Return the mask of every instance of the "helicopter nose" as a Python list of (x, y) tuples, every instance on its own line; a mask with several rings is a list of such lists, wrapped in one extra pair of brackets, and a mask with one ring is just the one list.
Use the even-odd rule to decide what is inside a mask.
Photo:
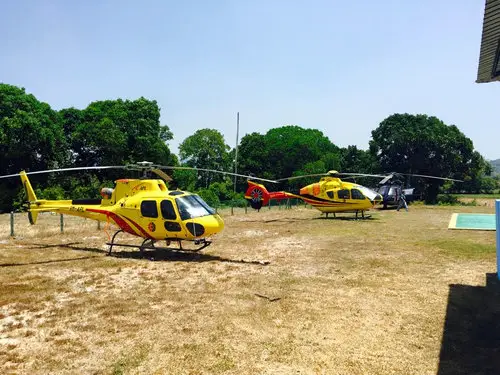
[(196, 238), (203, 237), (207, 237), (217, 233), (221, 231), (224, 227), (224, 223), (222, 219), (217, 213), (213, 215), (209, 215), (197, 218), (195, 221), (185, 223), (186, 227), (191, 234)]
[(379, 194), (378, 193), (372, 201), (372, 204), (375, 205), (382, 202), (383, 200), (383, 199), (382, 195)]
[(224, 223), (222, 219), (218, 214), (215, 214), (207, 217), (208, 219), (206, 225), (206, 234), (204, 235), (209, 236), (215, 234), (223, 230), (224, 228)]

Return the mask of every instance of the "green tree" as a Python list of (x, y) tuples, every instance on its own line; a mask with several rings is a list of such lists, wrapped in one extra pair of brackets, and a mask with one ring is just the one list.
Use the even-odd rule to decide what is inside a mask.
[[(166, 142), (172, 138), (172, 134), (167, 126), (160, 125), (160, 111), (156, 102), (142, 98), (135, 100), (110, 100), (93, 102), (87, 108), (80, 110), (73, 108), (64, 109), (60, 111), (63, 123), (64, 131), (70, 145), (71, 166), (121, 165), (145, 160), (164, 165), (178, 165), (177, 156), (171, 153)], [(105, 179), (113, 180), (124, 176), (124, 170), (108, 170), (104, 171), (95, 171), (91, 174), (97, 176), (97, 181), (88, 181), (88, 172), (76, 173), (72, 175), (79, 183), (63, 181), (65, 189), (80, 194), (89, 193)]]
[[(341, 172), (374, 174), (380, 172), (380, 167), (376, 158), (371, 154), (369, 150), (362, 150), (353, 145), (351, 145), (346, 148), (341, 148), (340, 153), (340, 158)], [(362, 185), (370, 186), (374, 186), (376, 182), (373, 177), (355, 177), (354, 181)]]
[[(339, 154), (339, 148), (332, 143), (322, 132), (316, 129), (307, 129), (294, 125), (289, 125), (269, 130), (266, 134), (265, 139), (265, 144), (268, 151), (268, 161), (271, 167), (275, 172), (275, 178), (292, 176), (294, 172), (303, 168), (306, 164), (323, 158), (330, 154)], [(325, 166), (328, 168), (334, 166)]]
[[(64, 165), (68, 155), (61, 119), (57, 112), (51, 109), (49, 105), (39, 101), (32, 94), (27, 94), (23, 88), (5, 84), (0, 84), (0, 175), (17, 173), (21, 170), (33, 171), (54, 168)], [(0, 181), (0, 211), (9, 210), (21, 185), (19, 180), (9, 179)], [(43, 184), (46, 180), (47, 176), (37, 176), (32, 179)]]
[(218, 198), (221, 202), (225, 202), (230, 200), (232, 199), (234, 194), (233, 189), (233, 183), (229, 180), (225, 181), (227, 182), (215, 182), (210, 185), (209, 188)]
[(74, 165), (90, 166), (97, 165), (121, 165), (125, 163), (147, 160), (160, 164), (172, 165), (176, 163), (175, 155), (171, 154), (166, 142), (173, 137), (168, 127), (160, 125), (160, 110), (156, 102), (142, 97), (136, 100), (110, 100), (93, 102), (85, 109), (80, 111), (73, 108), (65, 109), (60, 111), (64, 124), (65, 133), (71, 144)]
[(168, 186), (172, 189), (177, 189), (189, 191), (194, 191), (196, 188), (196, 183), (198, 179), (198, 175), (195, 170), (191, 170), (175, 169), (172, 174), (173, 180)]
[(351, 145), (346, 148), (341, 148), (340, 152), (341, 158), (341, 171), (346, 172), (363, 173), (367, 173), (372, 174), (378, 172), (380, 168), (377, 164), (377, 161), (369, 151), (370, 150), (361, 150), (357, 148), (357, 146)]
[[(230, 172), (230, 163), (229, 152), (230, 148), (225, 142), (223, 135), (218, 131), (214, 129), (201, 129), (185, 139), (179, 146), (179, 153), (180, 161), (183, 165), (195, 168), (209, 169)], [(198, 172), (199, 177), (196, 184), (196, 188), (208, 188), (211, 182), (224, 181), (224, 175), (211, 172), (203, 172)]]
[(457, 186), (452, 187), (455, 192), (478, 193), (491, 193), (495, 190), (496, 186), (494, 179), (490, 177), (492, 173), (492, 165), (488, 162), (475, 150), (468, 166), (468, 172), (464, 178), (464, 183), (460, 184)]
[[(252, 173), (260, 177), (273, 179), (290, 177), (296, 175), (301, 175), (313, 170), (317, 173), (322, 173), (332, 169), (340, 167), (340, 157), (339, 148), (332, 143), (321, 131), (314, 129), (307, 129), (294, 125), (289, 125), (269, 130), (264, 136), (254, 132), (243, 137), (240, 143), (239, 150), (241, 157), (238, 161), (238, 170), (245, 174)], [(322, 162), (317, 164), (318, 160)]]
[(214, 208), (220, 206), (220, 202), (218, 197), (217, 196), (213, 191), (209, 189), (205, 188), (201, 189), (197, 192), (202, 199), (210, 206)]
[[(373, 157), (377, 158), (383, 171), (388, 172), (412, 173), (460, 179), (473, 178), (483, 166), (483, 162), (474, 151), (473, 143), (454, 125), (447, 125), (442, 121), (435, 117), (424, 115), (395, 114), (385, 119), (372, 133), (372, 139), (370, 143), (370, 151)], [(435, 202), (439, 191), (439, 187), (445, 183), (441, 180), (427, 179), (419, 181), (423, 191), (425, 199), (429, 202)]]
[(266, 140), (265, 135), (255, 132), (242, 136), (238, 148), (238, 161), (237, 170), (242, 174), (250, 174), (252, 173), (257, 176), (265, 178), (271, 178), (271, 167), (268, 158), (268, 151), (266, 145)]

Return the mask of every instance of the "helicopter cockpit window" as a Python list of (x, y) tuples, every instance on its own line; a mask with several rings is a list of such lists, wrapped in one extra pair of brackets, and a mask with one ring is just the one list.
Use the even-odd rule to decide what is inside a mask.
[(330, 199), (334, 199), (334, 192), (332, 191), (327, 191), (326, 193), (327, 195)]
[(147, 217), (156, 218), (158, 217), (157, 201), (154, 201), (145, 200), (141, 202), (141, 213), (143, 217)]
[(382, 195), (383, 195), (387, 194), (389, 190), (389, 186), (385, 185), (383, 186), (382, 186), (378, 189), (378, 193)]
[(163, 218), (169, 220), (176, 220), (177, 216), (173, 206), (173, 203), (169, 200), (164, 200), (160, 202), (160, 207)]
[(190, 219), (214, 214), (215, 212), (212, 208), (197, 195), (188, 195), (182, 197), (176, 198), (176, 203), (182, 220)]
[(365, 198), (365, 197), (360, 191), (356, 189), (352, 189), (351, 192), (352, 199), (360, 200), (364, 200)]
[[(377, 199), (377, 195), (378, 197), (380, 193), (382, 195), (386, 194), (379, 191), (379, 193), (378, 193), (366, 187), (359, 185), (356, 188), (367, 198), (372, 201)], [(387, 192), (387, 190), (384, 191)]]
[(350, 194), (349, 190), (345, 189), (344, 190), (340, 190), (338, 191), (338, 195), (339, 199), (350, 199)]

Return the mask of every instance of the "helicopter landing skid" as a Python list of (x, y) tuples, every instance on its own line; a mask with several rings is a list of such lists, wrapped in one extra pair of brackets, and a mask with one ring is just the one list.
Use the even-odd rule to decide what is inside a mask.
[[(363, 210), (358, 210), (354, 211), (344, 211), (346, 212), (350, 212), (355, 213), (355, 215), (354, 220), (367, 219), (368, 219), (372, 216), (369, 214), (365, 214), (365, 211)], [(329, 214), (327, 211), (325, 214), (326, 218), (330, 217), (329, 216)], [(333, 212), (333, 218), (337, 218), (336, 214), (337, 213)], [(359, 215), (360, 213), (361, 217), (357, 215)]]
[[(118, 234), (124, 230), (118, 230), (113, 236), (111, 242), (106, 243), (109, 247), (107, 255), (111, 255), (114, 246), (122, 247), (126, 247), (137, 248), (142, 252), (146, 250), (165, 250), (169, 251), (192, 252), (198, 252), (209, 246), (212, 242), (204, 238), (191, 241), (198, 247), (193, 249), (189, 248), (182, 248), (182, 240), (174, 239), (166, 239), (167, 246), (163, 247), (155, 246), (158, 240), (150, 239), (145, 239), (141, 245), (136, 245), (119, 243), (113, 242)], [(178, 247), (170, 247), (171, 242), (178, 242)]]
[[(361, 211), (361, 219), (367, 219), (371, 217), (371, 215), (369, 214), (365, 215), (365, 211), (361, 210), (360, 213)], [(356, 219), (358, 219), (358, 211), (356, 211)]]

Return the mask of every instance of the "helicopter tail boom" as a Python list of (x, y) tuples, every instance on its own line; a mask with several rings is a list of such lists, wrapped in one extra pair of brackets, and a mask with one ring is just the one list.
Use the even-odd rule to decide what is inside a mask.
[(267, 205), (271, 199), (280, 200), (291, 198), (301, 198), (300, 196), (282, 191), (280, 192), (268, 192), (264, 185), (254, 182), (249, 180), (247, 190), (245, 194), (245, 198), (250, 202), (251, 207), (258, 210), (264, 205)]

